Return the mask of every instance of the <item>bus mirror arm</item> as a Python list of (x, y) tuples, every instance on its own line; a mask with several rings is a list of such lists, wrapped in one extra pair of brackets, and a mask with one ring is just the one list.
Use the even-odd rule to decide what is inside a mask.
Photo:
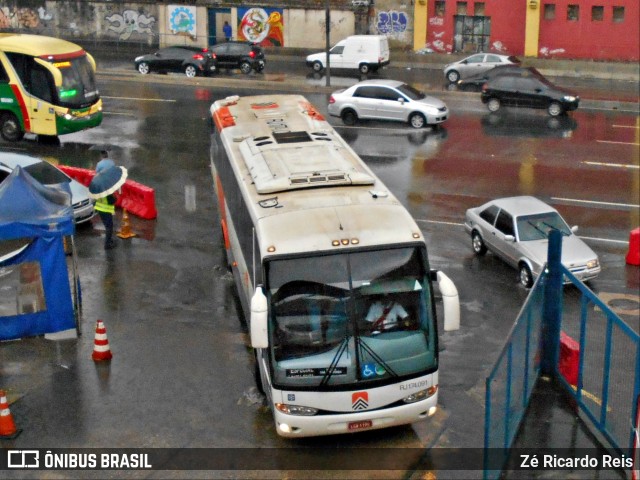
[(253, 348), (268, 348), (267, 314), (267, 299), (263, 292), (261, 285), (258, 285), (251, 300), (251, 308), (250, 327), (251, 343)]
[(437, 270), (436, 275), (439, 288), (443, 299), (444, 309), (444, 331), (451, 331), (458, 330), (460, 326), (460, 307), (458, 291), (451, 279), (442, 272)]

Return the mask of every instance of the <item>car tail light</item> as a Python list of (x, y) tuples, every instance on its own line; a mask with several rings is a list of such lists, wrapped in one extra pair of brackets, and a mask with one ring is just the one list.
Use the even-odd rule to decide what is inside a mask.
[(249, 53), (250, 58), (252, 58), (252, 59), (256, 57), (256, 55), (255, 51), (251, 50)]
[(206, 47), (202, 49), (203, 54), (204, 53), (207, 53), (209, 51), (208, 48), (207, 49)]
[(329, 99), (329, 104), (331, 104), (335, 103), (335, 100), (332, 94)]
[(194, 54), (193, 57), (194, 60), (202, 60), (204, 59), (203, 55), (199, 54)]
[(485, 82), (482, 86), (482, 91), (485, 92), (488, 90), (488, 84), (486, 83)]

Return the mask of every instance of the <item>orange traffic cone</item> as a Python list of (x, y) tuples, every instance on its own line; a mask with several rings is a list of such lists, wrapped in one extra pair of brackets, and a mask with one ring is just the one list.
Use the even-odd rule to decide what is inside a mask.
[(131, 238), (137, 235), (132, 231), (130, 226), (129, 217), (126, 209), (123, 210), (122, 222), (121, 227), (117, 234), (118, 237), (125, 239)]
[(17, 429), (11, 413), (9, 407), (5, 392), (4, 390), (0, 390), (0, 439), (12, 439), (16, 437), (22, 430)]
[(109, 343), (107, 338), (106, 329), (102, 321), (98, 319), (95, 333), (94, 344), (94, 349), (92, 355), (92, 359), (95, 361), (101, 361), (110, 360), (112, 357), (112, 353), (110, 350)]

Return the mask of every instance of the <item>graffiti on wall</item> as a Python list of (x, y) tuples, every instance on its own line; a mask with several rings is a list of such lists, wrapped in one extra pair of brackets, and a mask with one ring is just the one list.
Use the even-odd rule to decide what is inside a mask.
[(429, 29), (429, 36), (431, 40), (426, 43), (426, 47), (436, 52), (449, 52), (453, 49), (451, 44), (445, 44), (444, 39), (445, 31), (441, 29), (444, 28), (444, 19), (441, 17), (432, 17), (428, 19), (429, 26), (434, 27), (431, 29)]
[(45, 8), (41, 6), (36, 9), (29, 8), (5, 7), (0, 7), (0, 28), (26, 28), (33, 29), (45, 26), (47, 21), (52, 19), (53, 15), (47, 12)]
[(283, 13), (283, 9), (261, 8), (238, 8), (238, 14), (239, 22), (237, 30), (238, 32), (238, 39), (253, 42), (265, 46), (284, 46), (284, 34)]
[(563, 54), (565, 53), (565, 49), (561, 48), (553, 49), (547, 47), (544, 47), (540, 48), (540, 55), (543, 57), (553, 57), (554, 55)]
[(106, 31), (116, 32), (120, 40), (128, 40), (133, 33), (144, 34), (152, 34), (153, 32), (151, 27), (157, 21), (154, 17), (139, 13), (138, 11), (132, 10), (125, 10), (121, 13), (106, 16), (105, 19), (109, 24)]
[(190, 6), (183, 6), (169, 5), (167, 8), (169, 26), (169, 30), (175, 35), (181, 35), (188, 36), (195, 39), (197, 34), (196, 27), (196, 7)]
[(391, 35), (404, 33), (407, 29), (408, 21), (406, 14), (404, 12), (400, 12), (393, 10), (388, 11), (377, 11), (377, 20), (376, 25), (377, 31), (381, 34)]

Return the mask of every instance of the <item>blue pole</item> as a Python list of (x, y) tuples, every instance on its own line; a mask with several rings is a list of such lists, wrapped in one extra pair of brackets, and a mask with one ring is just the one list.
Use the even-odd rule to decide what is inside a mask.
[(559, 359), (563, 292), (563, 275), (561, 266), (562, 234), (556, 230), (552, 230), (549, 236), (548, 255), (547, 264), (548, 272), (544, 295), (543, 318), (543, 338), (541, 372), (546, 375), (555, 375)]

